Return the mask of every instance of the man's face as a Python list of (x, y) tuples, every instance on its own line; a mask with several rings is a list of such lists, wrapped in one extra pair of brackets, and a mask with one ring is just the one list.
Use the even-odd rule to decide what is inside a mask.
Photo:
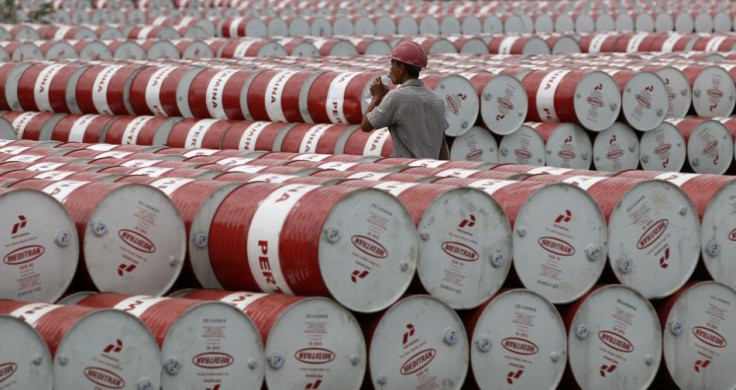
[(400, 63), (394, 60), (391, 60), (389, 73), (391, 78), (392, 83), (396, 85), (400, 84), (400, 80), (402, 79), (401, 75), (402, 77), (403, 68)]

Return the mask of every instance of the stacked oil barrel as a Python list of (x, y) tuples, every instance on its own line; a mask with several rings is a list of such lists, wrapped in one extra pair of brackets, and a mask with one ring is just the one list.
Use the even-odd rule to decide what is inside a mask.
[[(424, 2), (205, 0), (159, 1), (55, 0), (52, 24), (0, 24), (0, 139), (0, 208), (4, 216), (0, 273), (0, 386), (4, 389), (429, 389), (644, 388), (729, 389), (735, 387), (736, 317), (729, 306), (736, 303), (736, 235), (734, 162), (736, 75), (732, 64), (734, 4), (729, 2), (560, 1)], [(451, 161), (395, 158), (389, 129), (359, 130), (371, 82), (388, 70), (387, 55), (399, 41), (419, 42), (431, 56), (421, 80), (445, 101)], [(18, 3), (20, 20), (31, 16), (41, 1)]]

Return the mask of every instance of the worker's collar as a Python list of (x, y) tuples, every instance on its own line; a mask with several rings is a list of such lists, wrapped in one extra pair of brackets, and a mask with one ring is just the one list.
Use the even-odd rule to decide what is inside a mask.
[(424, 84), (422, 80), (418, 79), (410, 79), (400, 84), (398, 88), (400, 88), (408, 86), (415, 87), (419, 87), (424, 86)]

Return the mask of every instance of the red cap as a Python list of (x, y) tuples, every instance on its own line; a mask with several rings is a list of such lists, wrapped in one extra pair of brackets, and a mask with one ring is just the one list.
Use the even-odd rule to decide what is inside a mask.
[(391, 56), (391, 59), (423, 69), (426, 68), (428, 62), (427, 55), (422, 46), (412, 41), (401, 41), (394, 49)]

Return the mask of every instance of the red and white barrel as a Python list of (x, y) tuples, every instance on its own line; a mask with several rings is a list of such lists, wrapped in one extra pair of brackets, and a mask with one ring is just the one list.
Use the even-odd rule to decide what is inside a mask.
[(621, 116), (634, 130), (647, 131), (656, 128), (664, 119), (669, 107), (668, 91), (664, 82), (656, 73), (645, 71), (639, 71), (612, 69), (606, 71), (617, 83), (621, 92)]
[[(596, 170), (613, 172), (638, 168), (640, 158), (640, 141), (633, 129), (624, 123), (616, 122), (609, 128), (595, 135), (592, 152), (593, 156), (593, 162)], [(644, 137), (650, 132), (657, 131), (659, 128), (644, 133)]]
[(179, 81), (183, 79), (185, 75), (191, 72), (193, 68), (188, 66), (178, 65), (162, 65), (148, 67), (140, 71), (135, 77), (130, 87), (131, 106), (135, 115), (179, 116), (182, 115), (177, 106), (177, 97), (179, 97)]
[(580, 176), (551, 177), (537, 174), (527, 180), (551, 182), (560, 181), (574, 184), (586, 190), (600, 206), (608, 222), (609, 265), (616, 277), (622, 284), (633, 288), (649, 299), (663, 298), (672, 294), (685, 284), (696, 268), (701, 248), (699, 240), (700, 224), (697, 211), (689, 197), (674, 184), (660, 180), (650, 180)]
[(477, 307), (494, 295), (502, 287), (511, 266), (511, 228), (503, 210), (492, 198), (480, 190), (432, 184), (424, 184), (390, 181), (357, 180), (346, 180), (339, 184), (344, 186), (381, 189), (397, 197), (411, 213), (419, 233), (419, 258), (417, 266), (417, 276), (428, 293), (454, 309), (469, 309)]
[(235, 190), (225, 198), (213, 217), (209, 240), (210, 261), (220, 284), (225, 288), (281, 292), (293, 295), (330, 296), (348, 308), (360, 312), (374, 312), (390, 306), (406, 290), (414, 274), (418, 252), (416, 229), (408, 212), (396, 198), (380, 190), (295, 184), (291, 185), (278, 185), (267, 183), (252, 183)]
[(233, 121), (212, 119), (183, 119), (174, 125), (169, 134), (166, 144), (167, 146), (176, 148), (197, 149), (203, 148), (208, 149), (219, 149), (223, 137), (233, 123)]
[(276, 40), (261, 38), (250, 38), (245, 38), (231, 39), (227, 40), (219, 51), (218, 57), (223, 58), (236, 58), (259, 57), (282, 57), (288, 54), (286, 49)]
[(611, 126), (616, 120), (619, 114), (621, 106), (621, 95), (615, 81), (608, 74), (598, 71), (580, 71), (565, 69), (544, 71), (535, 71), (527, 75), (522, 81), (527, 93), (530, 109), (527, 115), (527, 121), (540, 122), (574, 122), (591, 131), (601, 131)]
[(239, 70), (235, 68), (226, 68), (224, 69), (207, 69), (201, 72), (193, 79), (189, 88), (188, 103), (193, 117), (221, 119), (252, 120), (246, 105), (241, 103), (250, 84), (259, 71)]
[(670, 121), (682, 135), (687, 145), (687, 158), (690, 166), (695, 173), (724, 174), (733, 163), (734, 149), (734, 133), (717, 120), (700, 117), (691, 117), (678, 120)]
[(247, 91), (248, 110), (254, 120), (261, 120), (275, 122), (284, 122), (293, 123), (304, 122), (309, 123), (313, 122), (307, 109), (308, 92), (313, 82), (322, 72), (318, 71), (307, 71), (294, 69), (292, 70), (266, 70), (256, 75)]
[[(485, 126), (495, 134), (504, 135), (512, 133), (520, 127), (527, 115), (528, 107), (528, 101), (524, 87), (519, 80), (512, 76), (499, 74), (495, 75), (489, 72), (472, 74), (463, 74), (474, 86), (479, 97), (480, 109), (480, 118)], [(470, 127), (461, 128), (450, 127), (445, 133), (450, 136), (460, 136)]]
[(563, 314), (568, 331), (569, 373), (566, 377), (566, 385), (590, 389), (648, 388), (654, 380), (661, 362), (662, 332), (656, 311), (649, 301), (633, 289), (618, 285), (606, 285), (595, 289), (577, 302)]
[(459, 136), (453, 138), (450, 150), (450, 160), (484, 161), (485, 162), (499, 162), (499, 157), (498, 146), (497, 142), (491, 133), (485, 128), (478, 126), (472, 126), (469, 130)]
[(76, 85), (75, 96), (80, 113), (92, 114), (123, 115), (129, 115), (133, 113), (130, 104), (130, 86), (135, 76), (143, 67), (138, 65), (119, 63), (121, 64), (93, 65), (82, 73)]
[(338, 153), (354, 155), (373, 156), (390, 157), (393, 152), (393, 143), (391, 135), (387, 128), (382, 128), (371, 132), (355, 131), (348, 137), (342, 149), (336, 149), (334, 153)]
[(266, 368), (265, 383), (271, 389), (318, 388), (323, 385), (327, 388), (342, 389), (359, 389), (364, 377), (366, 365), (366, 346), (359, 324), (353, 315), (342, 306), (329, 299), (318, 297), (297, 297), (278, 294), (265, 294), (211, 290), (186, 290), (175, 295), (189, 299), (216, 300), (232, 304), (250, 317), (260, 331), (265, 347)]
[(731, 115), (736, 104), (736, 87), (732, 78), (729, 73), (722, 66), (704, 66), (689, 66), (683, 70), (685, 74), (692, 83), (692, 101), (693, 107), (698, 116), (705, 117), (727, 117)]
[(80, 247), (77, 232), (71, 218), (65, 209), (52, 197), (40, 191), (35, 190), (9, 189), (0, 189), (0, 210), (5, 216), (3, 224), (6, 232), (2, 248), (0, 298), (33, 302), (38, 301), (52, 302), (61, 297), (70, 285), (77, 269)]
[(420, 74), (420, 78), (424, 83), (426, 87), (435, 91), (445, 101), (445, 115), (450, 127), (446, 131), (447, 135), (459, 134), (468, 129), (476, 123), (480, 109), (480, 98), (477, 93), (476, 88), (468, 79), (460, 75), (454, 74)]
[(12, 138), (31, 140), (51, 140), (51, 134), (55, 126), (66, 114), (57, 114), (45, 112), (29, 112), (7, 111), (1, 114), (3, 119), (10, 123), (17, 137)]
[(293, 123), (271, 122), (262, 122), (236, 121), (223, 136), (221, 147), (224, 149), (232, 149), (249, 152), (258, 151), (273, 151), (278, 150), (285, 134), (290, 128), (297, 125)]
[[(582, 52), (595, 54), (602, 53), (609, 53), (614, 51), (615, 44), (620, 36), (614, 33), (591, 33), (582, 36), (579, 41), (580, 47)], [(566, 31), (572, 33), (572, 29)], [(561, 32), (559, 29), (557, 32)]]
[(202, 387), (219, 386), (223, 388), (246, 387), (255, 389), (260, 388), (264, 378), (263, 357), (263, 344), (258, 329), (251, 320), (238, 309), (225, 303), (214, 301), (206, 302), (190, 299), (127, 295), (112, 293), (96, 293), (78, 300), (75, 304), (98, 309), (111, 308), (129, 313), (140, 319), (152, 332), (161, 350), (161, 364), (165, 372), (161, 380), (162, 389), (180, 389), (196, 386)]
[(732, 307), (736, 299), (736, 292), (731, 288), (716, 282), (691, 282), (658, 308), (663, 331), (663, 355), (664, 361), (663, 380), (657, 385), (684, 388), (699, 389), (730, 388), (736, 386), (736, 376), (731, 363), (736, 357), (736, 348), (732, 342), (736, 337), (736, 320)]
[(569, 303), (586, 293), (597, 281), (603, 271), (608, 250), (608, 233), (603, 213), (591, 197), (579, 188), (563, 184), (547, 185), (528, 181), (522, 182), (508, 180), (447, 178), (434, 181), (439, 184), (464, 185), (480, 189), (490, 194), (502, 206), (514, 228), (513, 243), (513, 259), (515, 272), (524, 286), (555, 303)]
[(576, 169), (588, 169), (591, 165), (593, 152), (591, 142), (587, 132), (581, 127), (573, 123), (531, 123), (527, 122), (526, 125), (532, 127), (542, 138), (545, 144), (546, 160), (546, 166)]
[(503, 54), (530, 55), (534, 54), (541, 55), (547, 55), (551, 54), (550, 47), (544, 39), (533, 35), (527, 35), (510, 34), (506, 35), (500, 35), (491, 37), (488, 43), (488, 52), (492, 54)]
[(682, 118), (686, 116), (692, 105), (692, 93), (690, 83), (682, 71), (674, 67), (668, 66), (657, 66), (656, 69), (647, 69), (656, 73), (665, 83), (669, 100), (669, 106), (665, 118)]
[(674, 124), (679, 120), (666, 119), (661, 125), (654, 129), (643, 134), (640, 141), (640, 159), (641, 165), (644, 170), (677, 172), (681, 171), (687, 159), (686, 142), (682, 134)]
[(66, 142), (87, 142), (91, 143), (98, 142), (102, 142), (104, 134), (108, 128), (108, 126), (115, 118), (111, 116), (104, 115), (90, 114), (80, 115), (71, 114), (63, 116), (53, 129), (50, 139)]
[(460, 317), (451, 309), (437, 299), (423, 295), (415, 295), (402, 299), (376, 318), (364, 323), (364, 331), (368, 345), (368, 378), (374, 389), (423, 389), (429, 383), (436, 385), (442, 384), (446, 389), (459, 389), (463, 388), (469, 364), (469, 348), (467, 335)]
[[(120, 389), (128, 387), (156, 389), (160, 387), (162, 370), (161, 365), (161, 354), (154, 337), (145, 325), (132, 315), (120, 311), (107, 309), (99, 310), (78, 306), (61, 306), (44, 303), (31, 303), (11, 301), (0, 301), (0, 313), (7, 314), (20, 319), (33, 326), (45, 341), (53, 358), (54, 388), (61, 389), (103, 388)], [(22, 354), (29, 346), (25, 346), (14, 354)]]
[(174, 125), (182, 118), (170, 118), (163, 116), (117, 116), (110, 124), (104, 135), (104, 142), (122, 145), (165, 145), (169, 135)]
[(81, 283), (91, 281), (99, 290), (124, 293), (161, 295), (171, 287), (181, 271), (186, 247), (185, 228), (177, 209), (162, 191), (143, 185), (100, 182), (25, 180), (13, 184), (12, 188), (24, 188), (41, 190), (55, 197), (67, 210), (76, 224), (82, 249), (81, 263), (77, 274)]
[(546, 157), (544, 140), (540, 134), (531, 126), (534, 125), (530, 122), (523, 125), (516, 131), (510, 134), (503, 136), (499, 144), (499, 162), (504, 163), (512, 163), (524, 165), (528, 165), (543, 166), (546, 161)]
[(7, 390), (32, 389), (53, 389), (53, 359), (43, 338), (33, 327), (22, 320), (3, 313), (0, 317), (0, 327), (3, 331), (1, 342), (4, 347), (0, 355), (0, 378), (5, 384)]
[(470, 342), (470, 370), (466, 386), (474, 385), (481, 389), (556, 388), (561, 380), (566, 366), (567, 352), (567, 336), (562, 318), (554, 305), (541, 296), (529, 290), (515, 289), (500, 292), (488, 302), (471, 313), (464, 319)]
[(283, 152), (309, 153), (328, 154), (334, 154), (336, 150), (344, 145), (348, 137), (354, 132), (359, 130), (358, 125), (332, 124), (299, 124), (288, 129), (284, 136), (278, 149)]
[(316, 78), (309, 88), (307, 107), (310, 117), (314, 123), (337, 123), (360, 124), (363, 117), (363, 113), (368, 104), (364, 101), (363, 96), (369, 91), (370, 85), (377, 76), (371, 72), (325, 72)]

